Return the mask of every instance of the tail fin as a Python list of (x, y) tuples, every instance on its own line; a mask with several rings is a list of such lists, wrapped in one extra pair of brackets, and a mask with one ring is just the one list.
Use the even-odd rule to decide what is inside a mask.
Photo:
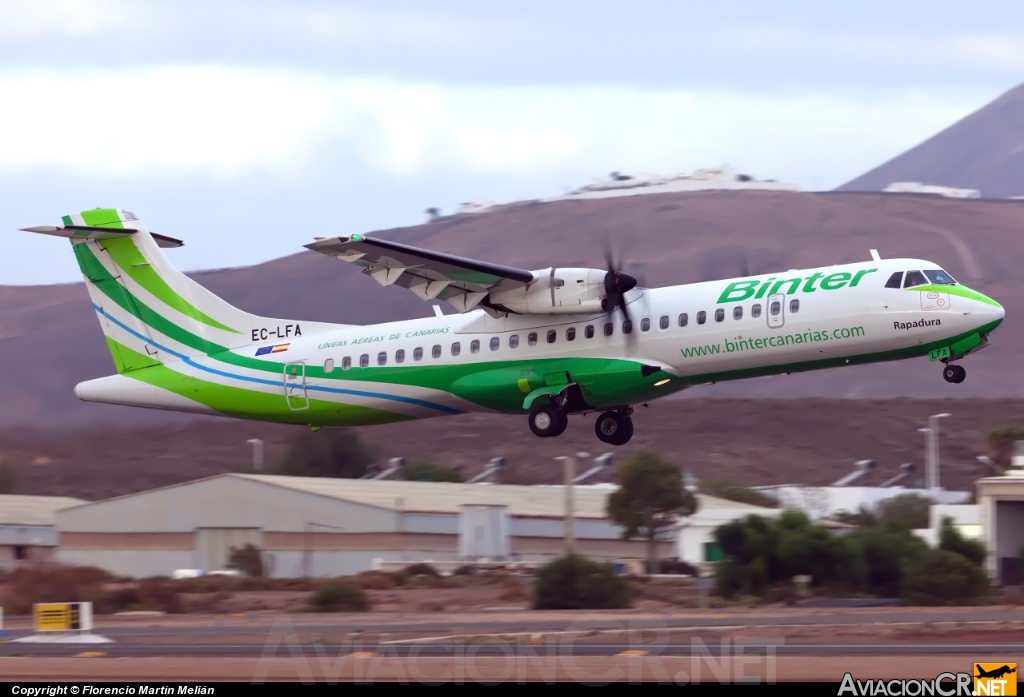
[(334, 325), (264, 318), (239, 310), (171, 267), (159, 247), (181, 247), (181, 241), (150, 233), (133, 213), (115, 209), (97, 209), (63, 217), (64, 228), (43, 226), (25, 230), (70, 238), (91, 299), (99, 318), (118, 372), (123, 373), (157, 364), (244, 347), (250, 344), (302, 336), (329, 328)]

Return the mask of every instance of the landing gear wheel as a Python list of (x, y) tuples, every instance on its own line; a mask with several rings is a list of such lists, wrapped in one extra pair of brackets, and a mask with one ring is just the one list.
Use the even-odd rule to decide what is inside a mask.
[(966, 372), (964, 368), (958, 365), (948, 364), (943, 372), (943, 376), (946, 381), (952, 383), (959, 383), (963, 382), (966, 376)]
[(631, 419), (625, 414), (613, 411), (609, 411), (600, 415), (595, 424), (595, 432), (600, 441), (613, 445), (623, 445), (629, 441), (633, 434), (633, 424)]
[(566, 414), (552, 404), (536, 404), (531, 408), (528, 419), (531, 431), (538, 437), (555, 437), (561, 435), (567, 427), (568, 418)]

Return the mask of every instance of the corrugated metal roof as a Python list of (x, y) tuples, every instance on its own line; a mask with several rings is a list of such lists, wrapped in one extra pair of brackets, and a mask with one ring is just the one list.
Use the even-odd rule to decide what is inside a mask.
[(39, 496), (0, 495), (0, 525), (55, 525), (55, 511), (88, 502), (76, 498)]
[[(395, 511), (439, 513), (458, 513), (461, 505), (490, 505), (507, 506), (510, 515), (524, 517), (563, 517), (565, 508), (565, 492), (562, 486), (529, 486), (468, 484), (382, 480), (367, 480), (239, 474), (222, 475), (237, 477), (271, 485)], [(590, 487), (579, 485), (573, 487), (574, 517), (605, 519), (606, 501), (611, 492), (607, 487)], [(721, 509), (754, 514), (766, 510), (760, 507), (699, 494), (700, 510)]]

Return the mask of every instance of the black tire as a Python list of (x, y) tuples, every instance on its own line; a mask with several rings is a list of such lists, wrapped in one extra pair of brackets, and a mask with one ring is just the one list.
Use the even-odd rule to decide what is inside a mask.
[(956, 377), (957, 379), (958, 372), (957, 370), (958, 366), (952, 365), (947, 365), (943, 371), (943, 377), (947, 382), (952, 383), (957, 382)]
[(966, 370), (961, 366), (957, 365), (952, 367), (954, 367), (956, 371), (956, 375), (953, 382), (957, 384), (961, 383), (965, 380), (966, 374)]
[(613, 445), (622, 445), (628, 442), (633, 434), (633, 424), (630, 418), (618, 412), (610, 411), (601, 414), (595, 423), (595, 433), (600, 441)]
[(530, 429), (537, 437), (555, 437), (562, 434), (566, 428), (568, 420), (566, 414), (550, 403), (534, 404), (530, 411), (528, 418)]

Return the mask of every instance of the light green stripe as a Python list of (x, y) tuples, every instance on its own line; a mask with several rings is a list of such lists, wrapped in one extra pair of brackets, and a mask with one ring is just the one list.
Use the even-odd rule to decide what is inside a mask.
[(147, 261), (131, 238), (104, 240), (99, 241), (100, 246), (109, 252), (115, 263), (144, 289), (169, 307), (199, 322), (218, 329), (236, 334), (241, 333), (222, 324), (196, 308), (172, 289)]
[(921, 292), (944, 293), (977, 301), (997, 307), (1002, 307), (999, 303), (994, 300), (963, 285), (926, 285), (906, 289)]

